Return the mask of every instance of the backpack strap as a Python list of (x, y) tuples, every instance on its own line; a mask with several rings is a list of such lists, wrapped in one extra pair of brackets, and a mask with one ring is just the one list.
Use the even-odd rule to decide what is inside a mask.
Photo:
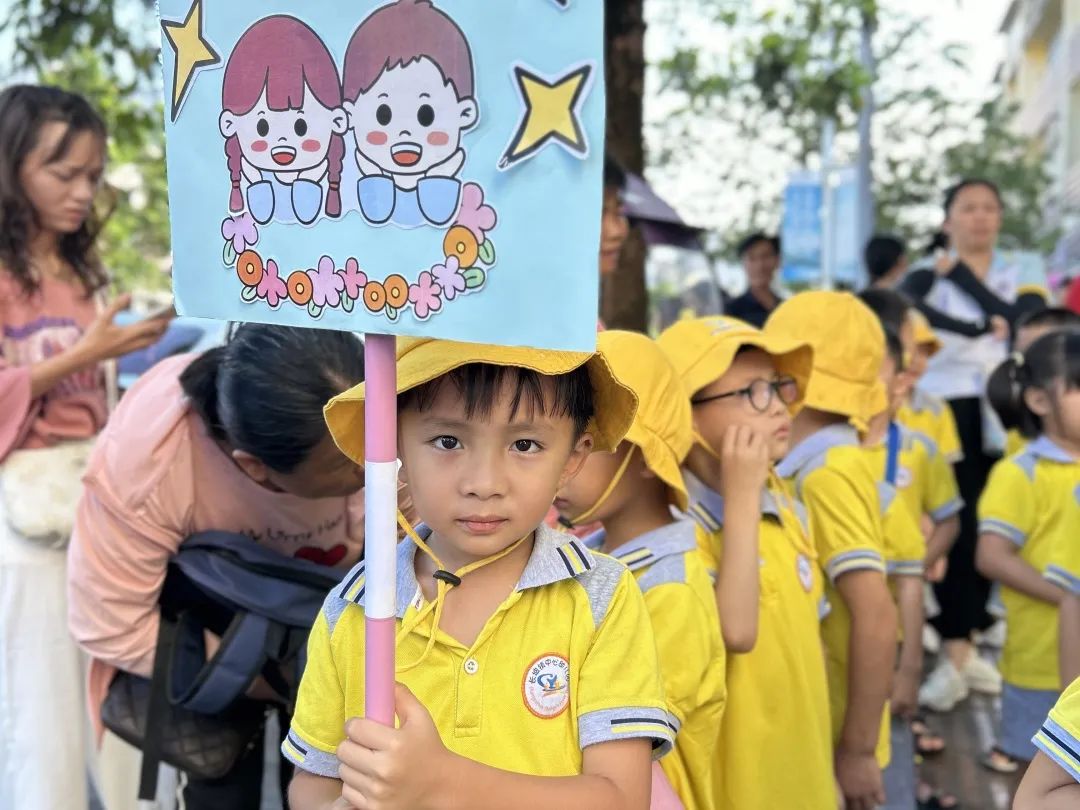
[(186, 611), (178, 618), (177, 639), (169, 666), (168, 699), (174, 704), (204, 714), (215, 714), (224, 710), (244, 693), (261, 672), (269, 659), (277, 657), (285, 640), (286, 632), (282, 626), (263, 616), (243, 611), (237, 613), (222, 638), (220, 647), (208, 661), (206, 655), (204, 625), (192, 611)]
[(146, 712), (138, 797), (140, 801), (154, 802), (157, 792), (159, 768), (162, 758), (165, 728), (168, 709), (167, 685), (169, 664), (175, 646), (176, 628), (174, 621), (163, 612), (160, 619), (159, 630), (151, 681), (149, 699)]

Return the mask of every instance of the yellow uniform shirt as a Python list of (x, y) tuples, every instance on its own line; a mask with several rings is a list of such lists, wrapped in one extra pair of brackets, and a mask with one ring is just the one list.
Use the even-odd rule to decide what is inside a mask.
[(922, 577), (925, 555), (925, 541), (920, 527), (908, 507), (894, 487), (884, 482), (879, 482), (878, 487), (882, 526), (885, 548), (886, 570), (889, 577), (900, 576)]
[[(577, 539), (542, 526), (536, 530), (533, 550), (517, 587), (490, 618), (471, 648), (439, 630), (433, 649), (421, 665), (398, 675), (432, 715), (446, 748), (477, 762), (519, 773), (544, 776), (580, 775), (584, 747), (626, 738), (649, 738), (657, 756), (670, 749), (677, 727), (666, 709), (652, 628), (640, 589), (627, 569), (607, 556), (593, 554)], [(359, 563), (328, 597), (309, 637), (307, 662), (290, 731), (281, 747), (286, 759), (309, 773), (337, 778), (339, 765), (335, 755), (347, 719), (364, 714), (364, 563)], [(408, 538), (398, 546), (397, 625), (410, 620), (425, 602), (413, 569), (417, 547)], [(431, 615), (397, 644), (398, 664), (415, 662), (424, 651), (432, 628)]]
[[(895, 423), (899, 429), (898, 440), (898, 453), (895, 479), (892, 483), (901, 499), (918, 522), (924, 514), (929, 516), (935, 523), (939, 523), (959, 513), (964, 508), (953, 469), (932, 439), (899, 423)], [(885, 477), (888, 454), (888, 439), (880, 444), (867, 449), (875, 473), (882, 481)]]
[[(759, 529), (760, 587), (757, 641), (751, 652), (727, 656), (727, 685), (733, 698), (727, 705), (721, 726), (715, 783), (718, 808), (729, 810), (760, 807), (811, 810), (836, 807), (831, 722), (825, 666), (819, 626), (819, 609), (823, 599), (823, 582), (800, 503), (790, 501), (781, 511), (780, 500), (765, 492)], [(690, 513), (709, 534), (699, 536), (700, 547), (715, 571), (723, 549), (723, 499), (715, 492), (702, 488)]]
[(1005, 456), (1010, 457), (1023, 451), (1026, 447), (1028, 443), (1028, 439), (1018, 430), (1014, 428), (1008, 430), (1006, 434), (1006, 439)]
[[(853, 571), (873, 571), (885, 575), (885, 546), (877, 481), (866, 453), (860, 445), (857, 431), (846, 425), (834, 425), (812, 435), (793, 448), (777, 468), (777, 474), (793, 484), (797, 497), (806, 505), (813, 539), (820, 563), (827, 577), (826, 597), (832, 609), (821, 626), (828, 666), (828, 679), (834, 744), (840, 738), (847, 707), (848, 662), (851, 622), (848, 608), (834, 586), (838, 577)], [(881, 767), (888, 765), (890, 720), (886, 704), (876, 754)]]
[[(613, 550), (611, 555), (631, 569), (642, 591), (655, 633), (668, 708), (680, 725), (673, 751), (662, 759), (660, 764), (687, 810), (710, 810), (716, 807), (712, 779), (715, 768), (717, 739), (726, 700), (725, 651), (720, 632), (713, 583), (697, 545), (695, 524), (685, 519), (646, 534)], [(587, 538), (589, 548), (600, 548), (605, 540), (603, 530)]]
[(914, 431), (929, 437), (936, 445), (946, 462), (954, 464), (964, 457), (955, 420), (951, 409), (945, 401), (920, 389), (914, 388), (907, 404), (902, 406), (897, 415), (897, 421)]
[[(1059, 549), (1080, 542), (1080, 503), (1077, 499), (1077, 490), (1080, 485), (1080, 463), (1044, 437), (1033, 442), (1020, 454), (1001, 461), (994, 467), (978, 505), (979, 531), (1003, 536), (1018, 546), (1020, 557), (1037, 570), (1045, 572)], [(1056, 606), (1034, 599), (1003, 586), (1001, 592), (1006, 611), (1008, 632), (1000, 666), (1003, 677), (1008, 683), (1027, 689), (1059, 690), (1061, 686), (1058, 668), (1058, 627)]]
[(1071, 684), (1063, 693), (1033, 740), (1034, 744), (1063, 769), (1076, 781), (1080, 783), (1080, 678)]

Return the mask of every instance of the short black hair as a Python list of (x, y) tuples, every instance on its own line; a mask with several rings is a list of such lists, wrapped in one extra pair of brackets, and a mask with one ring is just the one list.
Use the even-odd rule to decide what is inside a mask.
[(737, 249), (737, 256), (741, 259), (751, 248), (760, 243), (769, 243), (778, 257), (781, 253), (781, 241), (779, 237), (770, 235), (759, 231), (751, 234), (742, 239), (738, 244)]
[(945, 193), (944, 206), (945, 215), (948, 216), (952, 207), (960, 193), (968, 188), (977, 187), (985, 188), (991, 191), (997, 199), (999, 205), (1003, 206), (1003, 200), (999, 186), (993, 181), (983, 178), (972, 177), (963, 179), (948, 188)]
[(603, 183), (605, 189), (613, 189), (621, 192), (625, 189), (627, 181), (627, 174), (625, 170), (609, 153), (605, 153), (603, 172)]
[[(472, 363), (454, 369), (430, 381), (397, 395), (398, 411), (412, 409), (422, 412), (430, 408), (445, 382), (450, 381), (464, 401), (465, 418), (484, 418), (490, 415), (496, 398), (506, 385), (512, 386), (511, 416), (522, 406), (538, 410), (551, 416), (569, 416), (574, 423), (575, 437), (579, 437), (585, 430), (594, 413), (593, 389), (586, 365), (567, 373), (558, 375), (544, 375), (530, 369), (483, 363)], [(550, 380), (554, 388), (549, 401), (544, 388), (544, 380)]]
[(872, 237), (865, 246), (864, 255), (865, 264), (869, 278), (873, 281), (878, 281), (895, 268), (907, 251), (905, 242), (894, 235), (880, 234)]
[(924, 251), (925, 255), (930, 256), (934, 254), (939, 250), (948, 250), (950, 242), (949, 236), (943, 231), (936, 231), (932, 236)]
[(878, 317), (885, 331), (891, 331), (899, 335), (913, 305), (912, 301), (904, 294), (894, 290), (874, 288), (864, 290), (859, 293), (859, 297)]

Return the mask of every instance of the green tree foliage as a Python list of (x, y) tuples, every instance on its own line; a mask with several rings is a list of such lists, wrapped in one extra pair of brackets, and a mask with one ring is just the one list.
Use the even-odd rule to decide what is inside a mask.
[(156, 20), (151, 6), (139, 0), (14, 0), (2, 27), (16, 37), (12, 63), (0, 67), (0, 75), (16, 76), (53, 84), (84, 95), (101, 114), (109, 129), (109, 163), (100, 207), (110, 213), (100, 244), (102, 259), (122, 289), (166, 287), (169, 278), (162, 272), (169, 255), (169, 227), (162, 110), (157, 63), (159, 47), (156, 37)]
[[(1031, 144), (1008, 129), (1012, 111), (1001, 104), (959, 98), (951, 91), (949, 77), (968, 70), (963, 50), (955, 46), (942, 48), (932, 41), (929, 21), (902, 12), (900, 4), (873, 0), (795, 0), (771, 11), (741, 0), (653, 0), (663, 4), (675, 46), (656, 67), (661, 90), (673, 100), (671, 112), (649, 138), (660, 147), (649, 152), (661, 170), (676, 178), (688, 169), (699, 175), (703, 167), (714, 166), (712, 200), (727, 201), (721, 213), (728, 222), (717, 249), (725, 252), (740, 235), (753, 227), (777, 227), (781, 194), (788, 170), (820, 166), (822, 121), (831, 117), (837, 122), (836, 160), (853, 162), (857, 146), (854, 130), (865, 88), (872, 87), (876, 100), (873, 176), (879, 227), (922, 240), (940, 219), (939, 203), (945, 186), (962, 176), (984, 176), (1000, 183), (1008, 204), (1003, 243), (1048, 249), (1056, 237), (1044, 228), (1043, 206), (1050, 179)], [(860, 33), (865, 22), (873, 25), (877, 75), (872, 78), (859, 62)]]

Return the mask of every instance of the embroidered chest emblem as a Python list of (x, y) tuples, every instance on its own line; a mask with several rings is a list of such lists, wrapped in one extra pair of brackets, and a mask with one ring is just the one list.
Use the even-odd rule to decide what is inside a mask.
[(525, 705), (532, 714), (541, 719), (551, 719), (559, 716), (567, 709), (569, 702), (569, 664), (566, 658), (558, 654), (549, 653), (540, 656), (529, 665), (524, 674), (522, 685), (522, 694)]

